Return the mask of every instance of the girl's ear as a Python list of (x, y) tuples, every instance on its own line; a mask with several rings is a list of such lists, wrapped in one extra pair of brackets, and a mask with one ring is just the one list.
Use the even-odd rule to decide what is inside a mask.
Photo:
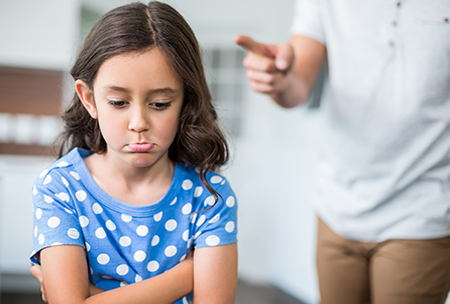
[(93, 93), (87, 84), (83, 81), (79, 79), (75, 81), (75, 86), (77, 94), (81, 101), (83, 105), (86, 109), (92, 118), (97, 119), (98, 117), (97, 111), (95, 103), (94, 95)]

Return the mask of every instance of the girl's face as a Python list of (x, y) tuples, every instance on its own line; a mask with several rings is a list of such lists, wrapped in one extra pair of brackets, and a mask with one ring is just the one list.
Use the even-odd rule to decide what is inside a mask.
[(135, 167), (148, 167), (158, 163), (164, 164), (169, 163), (168, 150), (177, 133), (179, 118), (183, 102), (183, 85), (169, 64), (165, 55), (156, 47), (141, 53), (128, 53), (117, 55), (105, 61), (101, 66), (94, 81), (93, 93), (83, 81), (78, 80), (76, 84), (77, 92), (84, 105), (92, 117), (98, 119), (101, 132), (107, 144), (106, 159), (123, 164), (124, 162)]

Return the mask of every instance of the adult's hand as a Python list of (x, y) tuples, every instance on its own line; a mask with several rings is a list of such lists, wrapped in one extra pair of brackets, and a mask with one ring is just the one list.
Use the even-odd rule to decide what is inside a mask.
[(251, 87), (254, 91), (267, 94), (272, 96), (281, 93), (286, 87), (286, 76), (293, 66), (295, 58), (294, 51), (290, 44), (282, 44), (278, 45), (266, 44), (261, 43), (254, 40), (250, 37), (242, 35), (235, 36), (235, 43), (248, 51), (247, 55), (243, 62), (243, 65), (247, 71), (246, 75), (250, 82)]

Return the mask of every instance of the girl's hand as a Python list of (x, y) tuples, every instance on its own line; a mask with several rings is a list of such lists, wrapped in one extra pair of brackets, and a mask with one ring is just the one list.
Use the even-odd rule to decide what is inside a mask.
[(38, 279), (41, 287), (41, 291), (42, 299), (45, 303), (48, 303), (47, 295), (46, 294), (45, 287), (43, 279), (42, 271), (41, 266), (37, 265), (33, 265), (30, 270), (31, 274)]

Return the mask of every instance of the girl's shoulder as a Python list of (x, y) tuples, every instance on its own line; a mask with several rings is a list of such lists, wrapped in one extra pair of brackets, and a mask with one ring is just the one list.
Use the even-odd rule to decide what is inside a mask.
[(183, 171), (182, 177), (178, 182), (181, 186), (181, 193), (184, 193), (188, 197), (193, 198), (194, 207), (193, 210), (198, 211), (203, 210), (215, 205), (221, 205), (226, 202), (230, 206), (235, 204), (236, 200), (235, 194), (228, 179), (219, 173), (211, 171), (206, 174), (206, 179), (210, 186), (217, 192), (218, 196), (217, 198), (210, 192), (202, 181), (199, 173), (199, 169), (197, 168), (182, 164), (177, 164), (177, 170)]
[(43, 170), (38, 176), (35, 182), (35, 186), (44, 186), (55, 182), (55, 177), (60, 183), (66, 184), (66, 178), (69, 177), (76, 180), (80, 180), (80, 165), (83, 161), (83, 158), (90, 154), (90, 152), (83, 149), (75, 148), (67, 154), (60, 158), (50, 165)]
[[(183, 171), (183, 174), (179, 174), (182, 176), (182, 185), (183, 189), (194, 187), (204, 186), (204, 185), (201, 179), (200, 172), (200, 168), (180, 163), (177, 163), (177, 170)], [(206, 179), (209, 184), (217, 191), (225, 185), (229, 185), (229, 183), (225, 176), (213, 171), (208, 171), (206, 174)]]

